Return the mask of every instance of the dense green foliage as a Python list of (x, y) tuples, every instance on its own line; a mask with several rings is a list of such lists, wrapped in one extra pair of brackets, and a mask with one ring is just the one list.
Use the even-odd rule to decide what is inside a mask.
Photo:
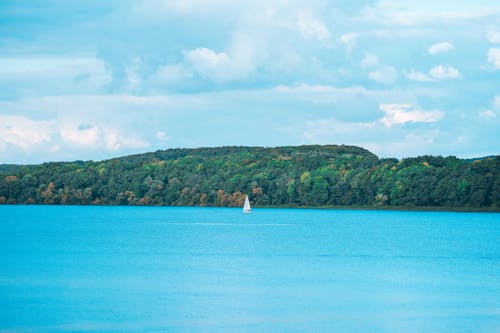
[(250, 147), (231, 147), (188, 149), (172, 149), (96, 162), (47, 163), (40, 165), (19, 166), (9, 165), (0, 166), (0, 203), (83, 204), (156, 205), (242, 206), (245, 193), (249, 195), (252, 204), (259, 206), (273, 205), (302, 206), (334, 206), (477, 207), (487, 207), (495, 209), (500, 208), (500, 156), (474, 160), (463, 160), (453, 157), (439, 157), (427, 156), (403, 159), (382, 159), (359, 147), (330, 145), (268, 148)]

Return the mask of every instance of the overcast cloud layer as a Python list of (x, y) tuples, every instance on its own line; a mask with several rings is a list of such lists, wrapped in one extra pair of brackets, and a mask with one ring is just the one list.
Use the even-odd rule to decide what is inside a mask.
[(283, 1), (175, 0), (117, 1), (5, 1), (0, 3), (0, 163), (34, 163), (59, 160), (97, 160), (128, 154), (167, 148), (234, 145), (270, 146), (309, 144), (346, 144), (362, 146), (383, 157), (402, 157), (426, 154), (455, 155), (462, 157), (500, 154), (500, 6), (497, 1)]

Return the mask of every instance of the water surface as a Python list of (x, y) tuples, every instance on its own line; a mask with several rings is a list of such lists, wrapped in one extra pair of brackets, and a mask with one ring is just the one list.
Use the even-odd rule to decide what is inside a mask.
[(242, 214), (241, 209), (213, 208), (55, 206), (0, 206), (0, 331), (56, 332), (61, 331), (91, 332), (95, 331), (206, 332), (500, 332), (500, 213), (465, 213), (288, 209), (255, 209), (252, 214)]

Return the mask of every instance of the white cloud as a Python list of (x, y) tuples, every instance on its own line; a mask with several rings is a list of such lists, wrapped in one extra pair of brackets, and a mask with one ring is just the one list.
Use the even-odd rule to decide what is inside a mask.
[(285, 85), (280, 85), (271, 89), (281, 93), (290, 93), (294, 95), (304, 93), (329, 93), (327, 94), (336, 93), (366, 93), (365, 89), (360, 87), (344, 88), (339, 88), (334, 86), (326, 85), (312, 85), (302, 83), (291, 86)]
[(242, 33), (234, 33), (228, 51), (231, 61), (227, 76), (232, 79), (239, 79), (247, 77), (253, 73), (259, 64), (260, 65), (265, 64), (268, 55), (267, 55), (265, 50), (267, 47), (262, 38), (254, 36), (250, 34)]
[(300, 31), (304, 38), (310, 38), (320, 40), (326, 40), (330, 35), (330, 34), (324, 23), (320, 20), (314, 17), (310, 11), (300, 11), (298, 15), (297, 23), (297, 27), (299, 31)]
[(369, 74), (369, 78), (380, 83), (387, 84), (391, 84), (395, 82), (398, 76), (397, 72), (395, 68), (391, 66), (386, 66), (374, 71), (370, 72)]
[(388, 157), (403, 157), (414, 156), (420, 154), (428, 154), (435, 147), (435, 143), (440, 135), (440, 130), (436, 128), (417, 128), (413, 129), (393, 128), (387, 127), (381, 121), (368, 123), (360, 122), (349, 122), (341, 121), (331, 118), (305, 122), (301, 135), (303, 139), (303, 144), (328, 144), (341, 142), (345, 144), (360, 146), (369, 150), (379, 156)]
[(478, 112), (479, 117), (484, 119), (488, 119), (490, 120), (496, 118), (498, 113), (500, 112), (500, 96), (495, 96), (492, 103), (492, 109), (488, 109), (481, 111)]
[(82, 124), (63, 124), (60, 129), (60, 135), (62, 140), (67, 143), (79, 146), (93, 146), (97, 144), (100, 135), (100, 131), (98, 127), (94, 125)]
[(207, 77), (215, 77), (219, 76), (218, 72), (227, 70), (228, 66), (230, 66), (230, 61), (229, 57), (226, 53), (222, 52), (218, 53), (210, 49), (206, 48), (197, 48), (186, 53), (185, 59), (189, 64), (193, 66), (196, 71)]
[(167, 135), (164, 131), (157, 131), (155, 135), (156, 138), (161, 141), (166, 141), (170, 138)]
[(433, 78), (426, 74), (421, 72), (416, 71), (413, 69), (412, 68), (410, 72), (405, 74), (405, 76), (409, 79), (414, 81), (427, 82), (433, 81)]
[(339, 39), (341, 43), (345, 44), (347, 46), (347, 50), (350, 51), (355, 46), (358, 35), (357, 33), (352, 32), (350, 33), (346, 33), (342, 35), (341, 35)]
[(212, 0), (208, 2), (192, 0), (146, 0), (132, 5), (134, 17), (139, 17), (143, 20), (153, 21), (160, 26), (166, 26), (181, 35), (184, 45), (186, 41), (200, 40), (201, 35), (190, 27), (192, 22), (198, 22), (199, 26), (209, 26), (210, 34), (202, 38), (203, 43), (185, 48), (185, 67), (194, 74), (199, 74), (206, 78), (220, 83), (248, 77), (258, 68), (273, 75), (283, 72), (294, 73), (294, 66), (301, 64), (303, 54), (307, 55), (307, 59), (311, 59), (310, 54), (307, 50), (311, 46), (310, 40), (320, 41), (323, 47), (328, 43), (331, 34), (323, 18), (328, 7), (327, 3), (300, 1), (266, 1), (260, 0), (250, 1)]
[(460, 77), (460, 72), (455, 68), (451, 66), (438, 65), (430, 70), (429, 75), (430, 73), (430, 76), (436, 79), (455, 79)]
[(496, 118), (496, 113), (493, 111), (488, 109), (488, 110), (481, 111), (479, 112), (479, 116), (482, 118), (489, 119)]
[(367, 53), (364, 57), (361, 62), (362, 65), (366, 67), (374, 66), (378, 64), (378, 58), (377, 56), (373, 54)]
[[(95, 96), (84, 96), (86, 102), (91, 104), (94, 103), (93, 107), (109, 104), (109, 107), (114, 108), (122, 108), (126, 106), (132, 105), (137, 106), (148, 106), (152, 107), (159, 106), (167, 106), (169, 99), (167, 96), (159, 95), (144, 96), (130, 95), (97, 95)], [(68, 96), (68, 102), (70, 103), (76, 97)]]
[(109, 150), (118, 150), (121, 146), (118, 136), (115, 132), (107, 132), (104, 137), (104, 141), (105, 147)]
[(490, 48), (488, 51), (488, 62), (492, 63), (495, 68), (496, 69), (500, 69), (500, 49), (498, 48)]
[(125, 135), (116, 129), (105, 125), (96, 125), (82, 124), (78, 125), (72, 124), (62, 124), (60, 127), (60, 136), (63, 143), (93, 150), (105, 148), (106, 150), (115, 151), (124, 148), (128, 149), (145, 148), (149, 146), (148, 142), (130, 133)]
[(487, 36), (488, 41), (492, 43), (500, 43), (500, 31), (496, 31), (494, 32), (489, 32)]
[(427, 111), (414, 108), (411, 104), (380, 104), (379, 107), (386, 115), (380, 120), (386, 127), (390, 127), (394, 125), (398, 125), (408, 123), (430, 123), (439, 121), (443, 116), (443, 112), (435, 110)]
[(354, 42), (358, 36), (358, 34), (353, 32), (349, 33), (346, 33), (342, 35), (341, 34), (340, 41), (346, 44), (348, 44)]
[(140, 70), (142, 63), (142, 61), (140, 57), (135, 57), (133, 61), (125, 66), (126, 82), (126, 86), (127, 90), (135, 90), (139, 88), (142, 82), (142, 78), (140, 74)]
[(9, 145), (21, 149), (26, 150), (35, 145), (45, 143), (50, 141), (53, 130), (53, 123), (50, 121), (38, 121), (32, 120), (23, 116), (11, 115), (0, 115), (0, 150), (6, 149)]
[(449, 42), (443, 42), (434, 44), (430, 47), (429, 46), (428, 53), (431, 55), (439, 54), (441, 53), (445, 53), (453, 49), (453, 44), (452, 44)]
[(173, 12), (177, 14), (184, 15), (198, 14), (199, 15), (214, 15), (223, 12), (226, 14), (232, 14), (243, 8), (248, 10), (255, 8), (252, 2), (246, 3), (242, 3), (230, 0), (211, 0), (209, 3), (197, 0), (142, 0), (144, 1), (134, 2), (132, 8), (134, 13), (144, 15), (148, 18), (157, 16), (164, 17), (165, 14), (169, 14)]
[(162, 5), (167, 9), (176, 11), (176, 12), (185, 14), (188, 13), (197, 8), (197, 6), (195, 6), (195, 2), (183, 0), (184, 1), (178, 0), (164, 0), (157, 4)]
[[(127, 133), (123, 130), (111, 127), (107, 124), (101, 124), (71, 121), (69, 114), (58, 116), (50, 120), (34, 120), (24, 116), (10, 115), (0, 115), (0, 151), (15, 151), (22, 150), (28, 152), (48, 152), (53, 153), (65, 151), (78, 151), (78, 152), (102, 150), (113, 151), (120, 149), (134, 149), (145, 148), (151, 146), (148, 142), (133, 133)], [(43, 104), (44, 100), (38, 100)]]
[(148, 142), (140, 138), (129, 135), (124, 135), (120, 134), (117, 130), (110, 128), (103, 127), (102, 131), (103, 133), (102, 139), (103, 137), (103, 142), (106, 149), (114, 151), (124, 148), (131, 149), (142, 148), (146, 148), (150, 146)]
[(197, 48), (185, 53), (185, 62), (203, 77), (211, 80), (220, 82), (241, 79), (245, 78), (252, 74), (258, 65), (264, 63), (263, 59), (267, 56), (264, 52), (259, 52), (260, 49), (258, 44), (262, 41), (257, 40), (251, 35), (241, 33), (237, 33), (233, 35), (230, 46), (227, 51), (221, 52), (216, 52), (208, 48)]
[(404, 74), (409, 80), (423, 82), (430, 82), (442, 79), (456, 79), (460, 77), (460, 72), (455, 68), (451, 66), (445, 65), (438, 65), (429, 70), (428, 74), (411, 69), (411, 71)]
[(363, 12), (363, 17), (367, 20), (389, 25), (412, 26), (441, 23), (446, 24), (469, 20), (476, 20), (489, 18), (493, 18), (500, 14), (500, 7), (488, 6), (481, 5), (471, 1), (458, 1), (449, 0), (412, 2), (396, 0), (385, 0), (381, 1), (376, 1), (374, 5), (367, 7)]

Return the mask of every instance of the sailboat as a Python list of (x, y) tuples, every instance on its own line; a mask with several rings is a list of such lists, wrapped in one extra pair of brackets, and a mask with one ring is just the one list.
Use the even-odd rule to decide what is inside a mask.
[(251, 213), (251, 209), (250, 204), (248, 197), (249, 196), (245, 196), (245, 200), (243, 208), (243, 213)]

